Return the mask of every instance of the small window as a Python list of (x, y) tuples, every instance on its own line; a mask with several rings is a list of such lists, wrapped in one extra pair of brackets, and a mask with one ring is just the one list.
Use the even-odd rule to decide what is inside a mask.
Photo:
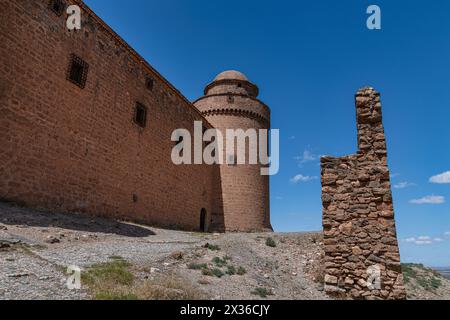
[(138, 125), (143, 128), (146, 126), (147, 110), (147, 108), (141, 104), (140, 103), (136, 103), (134, 117), (134, 122)]
[(49, 5), (49, 7), (57, 16), (61, 16), (64, 10), (64, 7), (65, 5), (63, 0), (50, 0)]
[(146, 88), (151, 91), (153, 90), (154, 84), (154, 80), (150, 78), (146, 78)]
[(238, 83), (237, 87), (240, 88), (242, 87), (242, 84), (240, 83)]
[(234, 103), (234, 97), (230, 95), (227, 97), (228, 104), (229, 103)]
[(87, 80), (87, 77), (89, 66), (86, 62), (79, 57), (73, 54), (71, 57), (70, 68), (69, 66), (68, 76), (68, 80), (70, 81), (81, 88), (84, 88)]

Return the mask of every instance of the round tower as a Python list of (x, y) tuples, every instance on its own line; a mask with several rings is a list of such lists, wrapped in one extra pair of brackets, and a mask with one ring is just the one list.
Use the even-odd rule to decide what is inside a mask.
[[(223, 228), (227, 231), (264, 231), (271, 230), (269, 200), (269, 176), (261, 176), (261, 164), (248, 164), (248, 155), (249, 145), (246, 141), (246, 164), (231, 165), (226, 163), (220, 165), (220, 176), (221, 180), (215, 191), (218, 195), (216, 214), (223, 216)], [(196, 107), (208, 121), (226, 137), (226, 129), (241, 129), (245, 131), (249, 129), (270, 129), (270, 109), (264, 103), (257, 99), (259, 91), (257, 86), (249, 81), (245, 75), (237, 71), (226, 71), (219, 74), (204, 90), (204, 96), (193, 102)], [(226, 153), (226, 141), (224, 141), (224, 158), (236, 156)]]

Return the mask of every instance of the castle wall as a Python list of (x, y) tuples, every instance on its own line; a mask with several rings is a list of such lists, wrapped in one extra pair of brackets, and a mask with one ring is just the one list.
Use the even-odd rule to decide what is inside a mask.
[[(345, 295), (356, 299), (363, 298), (404, 299), (405, 295), (396, 231), (390, 181), (390, 175), (387, 163), (387, 153), (379, 94), (371, 88), (359, 90), (356, 96), (358, 139), (359, 150), (357, 154), (339, 158), (325, 157), (321, 158), (322, 182), (323, 217), (325, 256), (325, 289), (329, 294)], [(378, 278), (381, 286), (377, 286)]]
[[(172, 165), (171, 150), (174, 145), (170, 140), (172, 131), (177, 128), (185, 128), (193, 131), (194, 120), (206, 122), (199, 112), (174, 88), (130, 48), (81, 2), (73, 0), (64, 3), (82, 5), (82, 30), (69, 32), (65, 26), (66, 14), (59, 16), (49, 9), (47, 0), (0, 0), (0, 113), (0, 198), (21, 202), (31, 206), (54, 210), (85, 212), (178, 228), (199, 230), (201, 208), (206, 208), (209, 223), (214, 199), (221, 199), (212, 194), (212, 184), (220, 179), (217, 167), (204, 165)], [(66, 80), (71, 54), (76, 54), (89, 64), (86, 84), (83, 89)], [(147, 121), (145, 129), (133, 122), (136, 101), (147, 107)], [(153, 88), (146, 88), (147, 77), (153, 81)]]

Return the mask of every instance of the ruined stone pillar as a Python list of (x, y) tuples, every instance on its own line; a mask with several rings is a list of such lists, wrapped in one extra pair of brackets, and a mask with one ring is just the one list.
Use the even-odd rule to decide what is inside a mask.
[(387, 151), (382, 118), (380, 95), (372, 88), (363, 88), (356, 93), (356, 105), (358, 140), (358, 153), (340, 158), (330, 157), (322, 157), (321, 162), (324, 241), (325, 253), (325, 289), (328, 294), (357, 299), (405, 299), (406, 295), (403, 282), (395, 223), (389, 171), (387, 164)]

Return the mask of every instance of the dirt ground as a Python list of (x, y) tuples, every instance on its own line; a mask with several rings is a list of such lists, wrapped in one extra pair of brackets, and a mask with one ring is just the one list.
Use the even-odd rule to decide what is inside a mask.
[[(80, 267), (82, 275), (88, 273), (92, 266), (107, 264), (118, 259), (126, 262), (127, 270), (132, 274), (134, 286), (144, 294), (140, 297), (212, 299), (238, 300), (243, 299), (282, 299), (287, 300), (330, 299), (323, 291), (322, 261), (323, 257), (321, 233), (260, 233), (252, 234), (242, 233), (214, 234), (185, 232), (159, 229), (125, 222), (75, 214), (53, 213), (28, 209), (0, 202), (0, 299), (96, 299), (88, 284), (81, 282), (81, 290), (69, 290), (67, 286), (67, 267), (72, 266)], [(416, 265), (403, 265), (409, 299), (450, 299), (450, 281), (432, 270)]]
[[(154, 280), (169, 274), (180, 278), (202, 292), (207, 299), (262, 299), (255, 291), (266, 290), (270, 299), (326, 299), (321, 282), (313, 281), (320, 269), (321, 251), (321, 235), (317, 233), (303, 233), (281, 234), (274, 233), (242, 234), (209, 234), (164, 230), (123, 222), (74, 214), (51, 213), (23, 208), (0, 203), (0, 299), (90, 299), (89, 289), (82, 285), (82, 290), (68, 290), (66, 283), (68, 266), (77, 266), (84, 270), (93, 265), (110, 261), (111, 257), (120, 257), (129, 262), (137, 281)], [(206, 265), (209, 270), (220, 269), (224, 275), (219, 277), (191, 268), (194, 264)], [(226, 274), (229, 267), (233, 270), (245, 270), (245, 274)], [(275, 247), (266, 246), (267, 237), (275, 239)], [(225, 257), (226, 263), (220, 267), (214, 261), (220, 261)], [(218, 250), (208, 249), (207, 244), (214, 249), (218, 246)]]

